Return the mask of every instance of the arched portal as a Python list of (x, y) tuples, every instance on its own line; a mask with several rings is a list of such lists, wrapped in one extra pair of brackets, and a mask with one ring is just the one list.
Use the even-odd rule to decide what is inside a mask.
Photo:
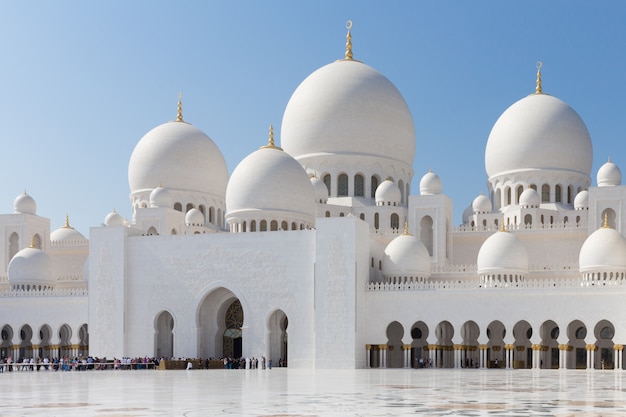
[(239, 299), (228, 289), (221, 287), (209, 292), (200, 303), (197, 312), (198, 344), (197, 356), (207, 358), (239, 358), (242, 354), (244, 340), (242, 330), (244, 319), (244, 311)]
[(2, 329), (0, 335), (1, 333), (0, 355), (2, 359), (6, 361), (7, 357), (12, 355), (11, 349), (13, 336), (14, 334), (12, 327), (6, 324)]
[(547, 369), (558, 369), (560, 366), (558, 339), (560, 332), (558, 325), (553, 320), (548, 320), (542, 324), (540, 331), (542, 349), (539, 367)]
[(614, 369), (615, 365), (614, 360), (614, 344), (613, 339), (615, 332), (613, 324), (607, 320), (602, 320), (595, 325), (594, 333), (596, 340), (595, 361), (594, 359), (595, 369)]
[(43, 325), (39, 331), (39, 338), (40, 340), (38, 356), (45, 358), (45, 357), (50, 358), (53, 356), (53, 352), (51, 352), (51, 346), (52, 330), (49, 325)]
[(463, 349), (461, 357), (461, 366), (467, 368), (474, 368), (478, 366), (479, 362), (479, 356), (478, 351), (479, 347), (478, 338), (480, 334), (480, 330), (478, 324), (473, 321), (468, 321), (463, 324), (460, 330), (460, 332), (463, 342)]
[(71, 349), (71, 340), (72, 332), (70, 326), (67, 324), (65, 324), (60, 327), (59, 332), (59, 337), (60, 341), (59, 348), (59, 355), (62, 357), (70, 356), (72, 354)]
[(533, 330), (530, 324), (526, 321), (522, 320), (522, 321), (517, 322), (513, 328), (514, 345), (513, 362), (513, 368), (516, 369), (532, 368), (532, 346), (530, 340), (533, 334)]
[(403, 348), (402, 338), (404, 334), (404, 328), (399, 322), (395, 321), (387, 326), (386, 334), (387, 336), (387, 367), (392, 368), (403, 368), (403, 353), (402, 346)]
[(288, 319), (285, 313), (281, 310), (277, 310), (270, 316), (268, 324), (268, 349), (269, 358), (275, 366), (286, 366), (287, 362), (288, 344), (288, 336), (287, 331), (288, 323)]
[(447, 321), (443, 321), (436, 326), (435, 333), (437, 340), (437, 348), (433, 366), (443, 368), (450, 368), (454, 367), (454, 353), (452, 339), (454, 335), (454, 329), (451, 323)]
[(572, 369), (586, 369), (587, 365), (587, 353), (585, 339), (587, 335), (587, 329), (584, 323), (578, 319), (569, 324), (567, 330), (568, 344), (571, 349), (567, 355), (567, 368)]
[(20, 337), (21, 341), (19, 351), (19, 355), (20, 359), (27, 358), (33, 358), (32, 345), (32, 341), (33, 333), (32, 328), (28, 325), (24, 325), (20, 331)]
[(173, 347), (174, 345), (174, 336), (173, 332), (174, 326), (174, 319), (170, 312), (166, 311), (163, 311), (157, 315), (154, 324), (155, 331), (154, 338), (154, 350), (156, 358), (174, 358), (174, 353)]
[(487, 328), (487, 336), (489, 340), (487, 354), (487, 359), (488, 367), (505, 367), (504, 358), (504, 354), (503, 350), (504, 346), (504, 338), (506, 335), (506, 329), (503, 323), (498, 320), (491, 322)]
[(89, 342), (88, 325), (84, 324), (79, 328), (78, 335), (79, 335), (78, 354), (80, 356), (85, 356), (85, 357), (89, 356)]
[(417, 321), (411, 328), (411, 336), (412, 340), (411, 347), (412, 368), (425, 367), (429, 364), (428, 363), (427, 339), (429, 334), (428, 326), (422, 321)]

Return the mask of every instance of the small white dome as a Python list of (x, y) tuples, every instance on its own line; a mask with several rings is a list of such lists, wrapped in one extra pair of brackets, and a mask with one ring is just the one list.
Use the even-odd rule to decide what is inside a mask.
[(590, 235), (585, 241), (581, 248), (579, 256), (579, 267), (581, 273), (590, 272), (622, 272), (626, 271), (626, 240), (620, 233), (613, 229), (608, 227), (602, 227)]
[(185, 122), (173, 121), (158, 126), (147, 133), (137, 144), (131, 156), (128, 171), (128, 177), (131, 194), (152, 189), (160, 184), (169, 189), (184, 190), (211, 194), (223, 198), (228, 178), (228, 170), (222, 154), (211, 138), (199, 129)]
[(114, 210), (108, 214), (105, 218), (103, 223), (107, 226), (123, 226), (124, 222), (124, 220), (120, 214), (119, 214)]
[(226, 193), (227, 221), (237, 222), (241, 219), (245, 221), (268, 219), (268, 213), (273, 212), (281, 220), (302, 222), (308, 226), (314, 225), (315, 219), (315, 194), (312, 183), (302, 166), (290, 155), (274, 145), (269, 145), (261, 148), (248, 156), (240, 162), (233, 172), (229, 181)]
[(29, 195), (25, 192), (15, 198), (14, 203), (14, 213), (19, 214), (31, 214), (36, 215), (36, 203), (34, 199)]
[(574, 206), (575, 210), (585, 210), (589, 208), (589, 193), (587, 190), (583, 190), (577, 194), (574, 201)]
[(536, 208), (540, 207), (541, 202), (541, 198), (536, 190), (532, 188), (528, 188), (524, 190), (520, 196), (519, 201), (520, 206), (527, 208)]
[(88, 240), (79, 232), (69, 225), (69, 219), (70, 218), (66, 217), (66, 222), (64, 226), (57, 229), (50, 234), (50, 240), (52, 245), (54, 246), (58, 245), (62, 246), (77, 245), (83, 245), (88, 243)]
[(160, 207), (171, 208), (173, 204), (172, 203), (172, 199), (170, 194), (168, 190), (162, 187), (156, 187), (150, 194), (150, 207)]
[(391, 180), (387, 179), (380, 184), (377, 188), (375, 194), (375, 201), (377, 205), (389, 205), (388, 203), (392, 203), (390, 205), (396, 205), (400, 204), (401, 200), (401, 192), (397, 185)]
[(322, 180), (316, 177), (311, 177), (311, 182), (313, 186), (317, 203), (326, 203), (329, 196), (328, 189)]
[(598, 170), (597, 177), (597, 183), (598, 187), (611, 186), (617, 186), (621, 185), (621, 171), (618, 166), (613, 163), (609, 160)]
[(205, 219), (203, 213), (199, 210), (195, 208), (192, 208), (186, 213), (185, 218), (185, 224), (188, 226), (203, 226), (205, 222)]
[(384, 277), (400, 276), (429, 278), (431, 274), (431, 261), (428, 251), (424, 245), (417, 237), (407, 234), (402, 234), (391, 241), (384, 250), (384, 255), (382, 261), (382, 273)]
[(492, 209), (492, 204), (488, 197), (485, 196), (481, 194), (473, 200), (472, 206), (473, 213), (491, 213)]
[(462, 217), (463, 222), (466, 223), (470, 223), (473, 213), (474, 213), (472, 205), (468, 205), (463, 212)]
[(529, 258), (527, 250), (520, 240), (512, 233), (504, 231), (500, 231), (495, 233), (484, 242), (479, 251), (477, 259), (478, 275), (511, 274), (516, 274), (527, 275), (529, 267)]
[(533, 170), (557, 170), (582, 174), (589, 177), (591, 172), (593, 150), (590, 136), (584, 123), (580, 117), (571, 107), (561, 100), (553, 96), (545, 94), (532, 94), (511, 105), (500, 117), (493, 126), (486, 145), (485, 158), (486, 170), (489, 178), (510, 173)]
[(50, 287), (55, 285), (55, 280), (52, 274), (52, 260), (46, 253), (39, 249), (33, 247), (29, 247), (21, 250), (13, 257), (8, 266), (8, 279), (12, 286), (19, 285), (26, 285)]
[(431, 171), (423, 176), (420, 181), (420, 195), (425, 195), (442, 194), (442, 183), (440, 177), (436, 174)]

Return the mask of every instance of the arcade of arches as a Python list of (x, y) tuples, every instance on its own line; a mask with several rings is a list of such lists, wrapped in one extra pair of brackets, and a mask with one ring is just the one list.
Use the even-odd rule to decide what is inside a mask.
[(4, 360), (11, 356), (14, 361), (25, 358), (52, 358), (65, 357), (88, 356), (89, 338), (87, 324), (83, 324), (77, 329), (72, 329), (71, 325), (65, 324), (54, 330), (49, 324), (40, 325), (37, 334), (30, 325), (26, 324), (16, 331), (11, 325), (3, 325), (1, 332), (0, 357)]
[[(566, 337), (562, 337), (560, 327), (552, 320), (545, 321), (539, 328), (539, 337), (533, 337), (535, 331), (527, 321), (518, 321), (512, 329), (507, 329), (503, 323), (496, 320), (488, 325), (485, 332), (487, 343), (478, 342), (481, 330), (475, 321), (467, 321), (459, 329), (455, 329), (450, 322), (444, 321), (434, 327), (434, 333), (430, 335), (431, 329), (422, 321), (415, 322), (410, 329), (411, 344), (403, 343), (405, 329), (399, 322), (395, 321), (387, 326), (385, 344), (366, 344), (367, 366), (374, 368), (416, 368), (423, 367), (446, 368), (491, 368), (495, 367), (513, 369), (625, 369), (623, 363), (623, 345), (613, 343), (615, 330), (613, 324), (605, 319), (597, 323), (593, 329), (588, 329), (584, 323), (578, 320), (570, 322), (565, 329)], [(507, 331), (512, 331), (512, 339), (507, 336)], [(453, 342), (453, 338), (462, 342)]]

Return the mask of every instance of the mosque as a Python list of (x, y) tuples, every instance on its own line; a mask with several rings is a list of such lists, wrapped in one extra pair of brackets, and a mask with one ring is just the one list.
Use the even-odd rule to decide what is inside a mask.
[(406, 368), (422, 366), (449, 368), (623, 369), (623, 344), (626, 340), (626, 237), (626, 187), (621, 185), (621, 170), (610, 160), (600, 168), (592, 185), (592, 142), (583, 120), (567, 103), (542, 91), (541, 66), (529, 79), (535, 91), (508, 107), (492, 127), (484, 152), (489, 194), (477, 196), (464, 212), (461, 224), (453, 225), (453, 204), (436, 172), (425, 172), (415, 193), (410, 191), (417, 142), (411, 113), (400, 92), (383, 74), (353, 58), (351, 33), (348, 28), (345, 57), (316, 70), (297, 87), (284, 110), (279, 148), (270, 127), (269, 137), (230, 173), (219, 148), (207, 134), (185, 121), (180, 100), (176, 119), (156, 127), (140, 139), (130, 157), (128, 172), (132, 220), (126, 220), (113, 210), (85, 237), (69, 224), (51, 232), (49, 219), (38, 215), (35, 200), (25, 192), (14, 200), (14, 213), (0, 215), (0, 355), (5, 358), (76, 356), (123, 357), (263, 357), (298, 368)]

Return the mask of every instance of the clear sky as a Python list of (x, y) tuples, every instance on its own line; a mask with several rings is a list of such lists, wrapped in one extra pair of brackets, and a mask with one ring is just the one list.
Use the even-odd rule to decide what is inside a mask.
[(320, 67), (344, 56), (346, 20), (353, 20), (353, 56), (385, 74), (402, 93), (414, 117), (417, 147), (411, 193), (419, 193), (419, 178), (431, 168), (442, 178), (444, 192), (454, 200), (455, 224), (476, 195), (487, 192), (483, 153), (489, 133), (500, 114), (511, 104), (535, 90), (536, 61), (543, 61), (543, 90), (565, 101), (579, 113), (589, 129), (594, 145), (593, 185), (598, 168), (609, 158), (626, 172), (626, 1), (344, 1), (328, 0), (302, 1), (53, 1), (3, 0), (0, 4), (0, 212), (12, 213), (14, 197), (26, 190), (38, 203), (38, 214), (50, 218), (52, 230), (63, 225), (67, 213), (73, 226), (86, 235), (113, 209), (131, 218), (127, 172), (129, 158), (138, 140), (153, 127), (175, 118), (178, 94), (183, 93), (184, 119), (207, 133), (221, 149), (230, 171), (246, 156), (266, 143), (269, 123), (274, 125), (278, 143), (283, 112), (291, 94), (303, 79)]

